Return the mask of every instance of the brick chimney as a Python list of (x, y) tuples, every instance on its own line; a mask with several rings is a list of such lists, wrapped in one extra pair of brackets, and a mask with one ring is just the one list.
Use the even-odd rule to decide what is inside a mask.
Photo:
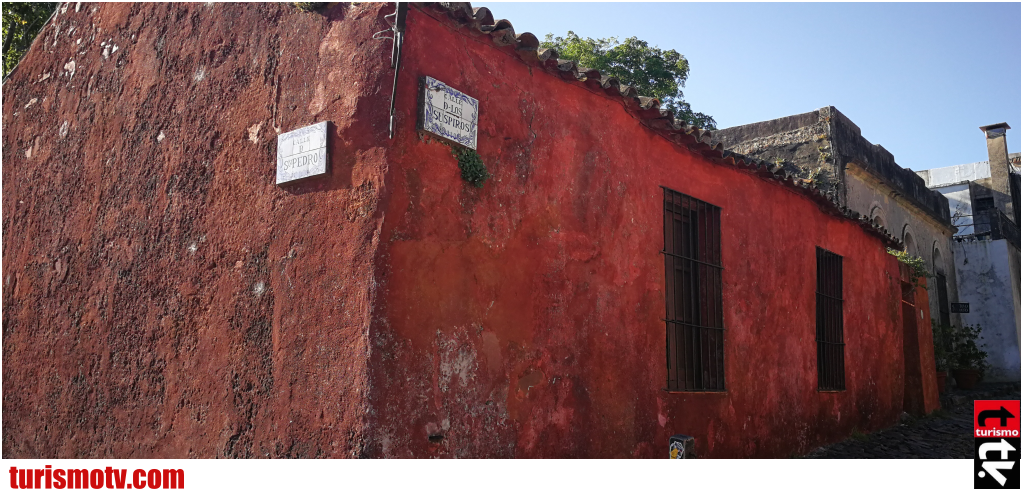
[(1011, 127), (1005, 122), (996, 124), (979, 127), (985, 134), (986, 138), (989, 162), (991, 173), (991, 188), (998, 193), (994, 197), (995, 206), (1010, 218), (1015, 218), (1012, 203), (1010, 184), (1010, 165), (1006, 139), (1006, 131)]

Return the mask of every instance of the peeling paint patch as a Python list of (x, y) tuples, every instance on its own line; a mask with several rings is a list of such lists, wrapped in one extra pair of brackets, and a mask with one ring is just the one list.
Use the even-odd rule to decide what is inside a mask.
[(62, 138), (66, 137), (68, 133), (69, 127), (69, 123), (66, 119), (61, 126), (59, 130), (59, 136)]
[(259, 133), (264, 122), (258, 122), (260, 123), (250, 126), (247, 130), (249, 135), (249, 139), (253, 144), (258, 144), (259, 138)]
[(74, 60), (70, 60), (69, 62), (64, 65), (64, 69), (69, 73), (69, 79), (73, 79), (76, 69), (76, 64)]
[(198, 83), (205, 79), (206, 73), (205, 67), (199, 67), (194, 74), (193, 78), (194, 82)]
[[(460, 386), (464, 388), (474, 376), (476, 365), (476, 351), (470, 343), (461, 343), (456, 340), (461, 335), (457, 335), (449, 340), (441, 342), (441, 359), (439, 367), (440, 379), (439, 384), (441, 392), (447, 392), (455, 379), (457, 377)], [(442, 334), (439, 329), (437, 334), (439, 338)]]
[(539, 385), (547, 380), (546, 379), (540, 370), (534, 370), (524, 375), (519, 379), (518, 386), (519, 390), (526, 393), (535, 386)]
[(163, 131), (161, 130), (159, 133), (159, 134), (156, 139), (158, 143), (165, 139), (165, 136)]
[(32, 98), (24, 107), (24, 109), (27, 109), (38, 101), (37, 98)]

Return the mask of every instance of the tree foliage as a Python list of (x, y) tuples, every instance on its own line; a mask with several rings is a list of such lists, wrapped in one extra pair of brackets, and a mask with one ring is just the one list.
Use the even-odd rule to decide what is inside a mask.
[(671, 110), (675, 117), (697, 127), (712, 130), (716, 129), (716, 122), (711, 116), (693, 111), (689, 103), (685, 101), (682, 90), (689, 75), (689, 63), (683, 55), (674, 50), (663, 50), (635, 37), (630, 37), (620, 43), (617, 38), (582, 38), (570, 30), (565, 37), (558, 37), (548, 34), (540, 46), (555, 49), (561, 58), (575, 60), (580, 66), (597, 69), (604, 75), (616, 77), (624, 84), (634, 86), (641, 95), (658, 98), (664, 108)]
[(31, 45), (35, 37), (41, 30), (59, 3), (23, 2), (2, 2), (2, 42), (3, 73), (5, 77), (11, 72)]

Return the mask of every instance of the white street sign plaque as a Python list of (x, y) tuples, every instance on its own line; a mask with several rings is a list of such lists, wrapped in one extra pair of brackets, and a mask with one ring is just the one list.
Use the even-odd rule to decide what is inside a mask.
[(479, 108), (479, 101), (427, 75), (424, 84), (422, 104), (423, 130), (427, 131), (472, 149), (476, 149)]
[(277, 161), (276, 183), (281, 184), (304, 178), (327, 173), (327, 122), (325, 121), (282, 134), (278, 136)]

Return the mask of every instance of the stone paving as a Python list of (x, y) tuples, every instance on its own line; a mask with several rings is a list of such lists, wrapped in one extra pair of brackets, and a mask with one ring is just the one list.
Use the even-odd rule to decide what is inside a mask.
[(914, 418), (906, 414), (894, 427), (867, 435), (855, 435), (847, 440), (819, 448), (803, 458), (883, 458), (887, 459), (910, 458), (947, 458), (974, 459), (973, 420), (973, 400), (997, 399), (1020, 400), (1020, 384), (983, 384), (972, 390), (950, 390), (941, 396), (942, 408), (923, 418)]

